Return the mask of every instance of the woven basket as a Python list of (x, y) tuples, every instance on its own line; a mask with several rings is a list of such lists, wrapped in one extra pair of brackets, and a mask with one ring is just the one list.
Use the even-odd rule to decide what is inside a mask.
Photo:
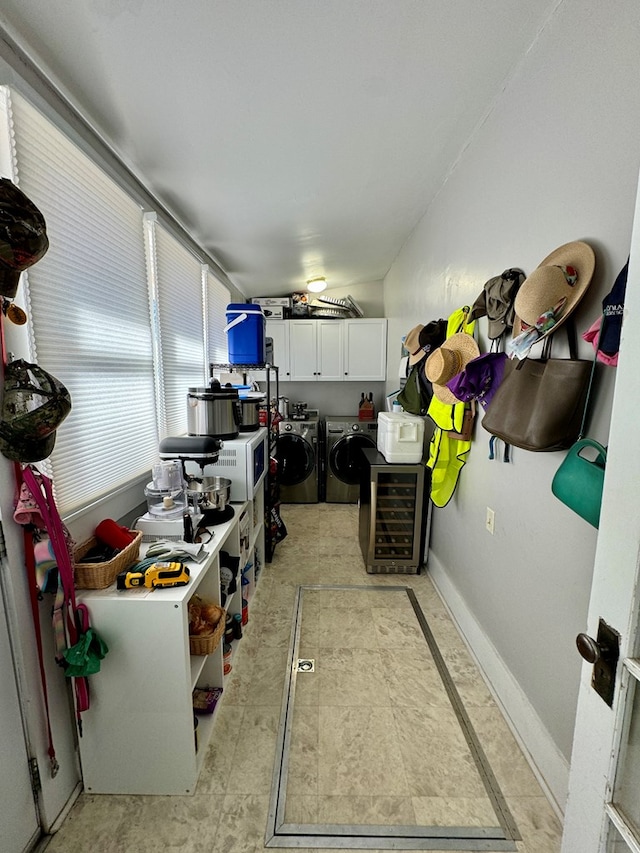
[(74, 558), (74, 568), (75, 586), (79, 589), (104, 589), (114, 583), (118, 574), (138, 562), (140, 545), (142, 540), (142, 531), (129, 530), (135, 536), (134, 540), (110, 560), (97, 563), (80, 563), (81, 558), (98, 544), (94, 536), (76, 547)]
[(219, 614), (218, 621), (212, 633), (207, 635), (189, 635), (190, 653), (197, 656), (212, 654), (219, 644), (224, 633), (225, 627), (226, 611), (222, 608), (218, 606)]

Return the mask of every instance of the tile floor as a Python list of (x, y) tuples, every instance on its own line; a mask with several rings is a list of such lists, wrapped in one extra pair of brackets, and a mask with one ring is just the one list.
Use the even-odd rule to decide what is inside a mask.
[[(301, 584), (402, 585), (412, 586), (523, 839), (517, 843), (518, 853), (559, 853), (562, 827), (545, 797), (431, 583), (428, 575), (367, 575), (357, 541), (357, 509), (354, 505), (322, 504), (313, 505), (283, 505), (281, 512), (289, 536), (277, 546), (273, 562), (265, 566), (250, 608), (250, 620), (234, 662), (195, 795), (187, 797), (166, 797), (81, 795), (62, 826), (47, 845), (47, 853), (249, 853), (263, 850), (296, 587)], [(458, 797), (455, 804), (425, 787), (409, 799), (416, 821), (428, 823), (433, 815), (461, 807), (468, 821), (474, 821), (474, 798)], [(355, 806), (364, 814), (393, 813), (397, 804), (390, 797), (361, 795), (340, 804), (345, 813)]]

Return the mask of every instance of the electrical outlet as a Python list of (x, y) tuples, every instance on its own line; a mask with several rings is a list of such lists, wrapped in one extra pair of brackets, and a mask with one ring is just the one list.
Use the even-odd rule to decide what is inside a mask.
[(486, 518), (485, 525), (488, 532), (492, 535), (494, 534), (495, 520), (495, 514), (494, 510), (487, 506), (486, 513)]

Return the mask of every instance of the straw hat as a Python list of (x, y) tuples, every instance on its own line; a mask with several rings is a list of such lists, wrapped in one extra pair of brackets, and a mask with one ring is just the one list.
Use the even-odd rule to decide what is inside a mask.
[(464, 369), (467, 363), (481, 355), (478, 346), (472, 336), (464, 332), (460, 332), (451, 336), (438, 348), (433, 351), (425, 363), (425, 375), (432, 384), (434, 394), (441, 402), (454, 405), (460, 401), (445, 384)]
[(567, 318), (576, 307), (584, 295), (591, 281), (595, 268), (595, 252), (586, 242), (576, 241), (561, 246), (545, 258), (541, 263), (525, 280), (518, 291), (514, 303), (516, 314), (513, 330), (514, 338), (528, 327), (534, 326), (539, 317), (565, 299), (564, 307), (554, 325), (540, 336), (543, 338), (554, 332)]

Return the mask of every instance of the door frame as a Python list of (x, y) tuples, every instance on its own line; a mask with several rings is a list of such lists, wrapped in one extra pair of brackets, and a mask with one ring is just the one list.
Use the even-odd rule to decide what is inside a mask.
[(612, 799), (629, 691), (631, 658), (638, 653), (638, 611), (639, 600), (638, 569), (640, 561), (640, 519), (638, 515), (638, 484), (640, 480), (640, 454), (636, 445), (637, 430), (635, 413), (640, 395), (640, 262), (640, 195), (636, 201), (624, 311), (624, 318), (614, 393), (602, 506), (586, 632), (595, 639), (601, 618), (620, 635), (620, 658), (617, 668), (613, 706), (609, 707), (591, 686), (592, 666), (585, 662), (582, 667), (569, 780), (569, 792), (565, 816), (562, 852), (573, 853), (578, 850), (599, 853), (606, 847), (607, 805)]

